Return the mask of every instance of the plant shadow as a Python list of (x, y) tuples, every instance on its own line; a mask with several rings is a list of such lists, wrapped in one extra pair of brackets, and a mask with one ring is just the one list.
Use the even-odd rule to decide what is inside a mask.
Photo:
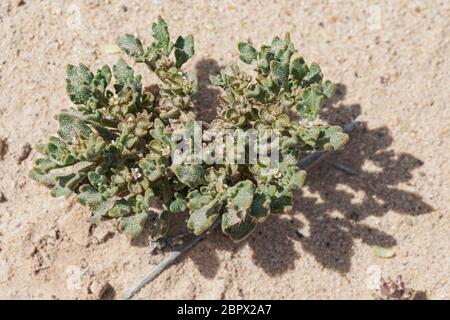
[[(305, 253), (313, 256), (323, 267), (342, 273), (350, 272), (354, 243), (358, 239), (371, 246), (393, 247), (396, 243), (396, 239), (382, 230), (371, 227), (364, 223), (365, 219), (372, 216), (380, 217), (391, 211), (406, 215), (413, 216), (429, 213), (434, 209), (418, 195), (401, 189), (399, 185), (412, 179), (412, 172), (424, 165), (421, 160), (410, 154), (397, 152), (391, 148), (393, 138), (387, 126), (370, 129), (366, 122), (361, 122), (350, 134), (351, 140), (342, 150), (332, 154), (329, 160), (342, 163), (356, 171), (357, 175), (349, 175), (337, 170), (322, 162), (309, 170), (306, 185), (308, 195), (303, 191), (297, 193), (293, 212), (290, 216), (273, 216), (263, 224), (259, 224), (255, 232), (239, 243), (234, 243), (217, 228), (200, 244), (186, 256), (192, 259), (204, 277), (211, 278), (216, 276), (220, 263), (218, 251), (230, 251), (233, 256), (244, 246), (248, 246), (253, 250), (253, 262), (268, 274), (275, 276), (295, 268), (295, 260), (301, 257), (295, 243), (300, 243)], [(325, 104), (321, 118), (332, 124), (343, 125), (350, 122), (362, 113), (360, 104), (346, 105), (341, 103), (347, 92), (346, 85), (337, 84), (335, 96)], [(210, 59), (199, 61), (196, 67), (199, 78), (200, 93), (195, 100), (196, 106), (207, 110), (208, 116), (214, 117), (214, 111), (220, 91), (209, 88), (208, 75), (218, 73), (219, 67), (215, 61)], [(377, 170), (369, 170), (364, 166), (368, 163), (375, 165)]]

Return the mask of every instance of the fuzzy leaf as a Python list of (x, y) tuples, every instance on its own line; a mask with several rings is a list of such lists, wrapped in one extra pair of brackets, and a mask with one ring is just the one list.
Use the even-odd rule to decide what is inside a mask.
[(157, 22), (152, 24), (153, 37), (156, 39), (160, 46), (165, 47), (169, 46), (170, 38), (167, 24), (161, 16), (158, 16), (157, 21)]
[(253, 200), (253, 196), (255, 187), (252, 181), (247, 180), (236, 183), (233, 187), (229, 188), (227, 193), (228, 195), (228, 207), (235, 210), (242, 209), (249, 209), (252, 204)]
[(251, 216), (257, 220), (258, 222), (262, 222), (266, 220), (270, 213), (270, 200), (265, 194), (261, 193), (255, 195), (252, 203), (250, 212)]
[(187, 203), (185, 199), (178, 193), (175, 193), (174, 195), (175, 199), (170, 204), (170, 211), (173, 213), (179, 213), (184, 212), (187, 208)]
[(66, 87), (69, 97), (73, 103), (78, 104), (85, 104), (92, 95), (91, 84), (94, 78), (94, 76), (87, 66), (81, 64), (77, 67), (72, 65), (67, 65), (67, 72)]
[(119, 83), (126, 83), (127, 79), (128, 79), (133, 76), (134, 73), (131, 67), (130, 67), (122, 58), (118, 60), (117, 64), (113, 66), (113, 68), (114, 76)]
[(105, 91), (111, 80), (112, 73), (108, 65), (103, 65), (97, 72), (93, 80), (93, 83), (95, 87), (103, 93)]
[(272, 199), (270, 205), (270, 211), (273, 213), (285, 213), (291, 210), (293, 205), (293, 198), (291, 194), (287, 193), (281, 193), (271, 198)]
[(78, 198), (81, 204), (86, 205), (96, 205), (102, 202), (103, 198), (101, 194), (90, 185), (87, 184), (80, 187), (80, 193)]
[(141, 234), (143, 230), (148, 217), (148, 213), (139, 213), (131, 216), (122, 218), (119, 224), (119, 228), (125, 235), (131, 239), (135, 238)]
[(222, 216), (222, 231), (227, 234), (235, 241), (241, 241), (253, 231), (256, 227), (256, 223), (250, 218), (245, 210), (227, 210)]
[(180, 36), (176, 39), (175, 47), (176, 67), (179, 68), (194, 55), (194, 40), (192, 35), (189, 35), (185, 37), (184, 38)]
[(238, 49), (240, 53), (239, 57), (244, 63), (249, 64), (250, 64), (257, 59), (257, 52), (255, 48), (253, 47), (248, 43), (244, 42), (240, 42), (238, 45)]
[(111, 208), (108, 212), (108, 216), (112, 218), (116, 218), (124, 216), (130, 214), (131, 210), (129, 203), (124, 199), (119, 199), (121, 200), (116, 201), (113, 208)]
[(144, 54), (144, 50), (141, 41), (137, 38), (130, 34), (125, 34), (125, 35), (118, 38), (116, 42), (119, 47), (127, 54), (135, 58), (142, 58)]
[(316, 118), (321, 109), (323, 102), (324, 97), (321, 92), (318, 92), (316, 88), (309, 87), (303, 92), (302, 97), (301, 103), (297, 107), (297, 111), (301, 113), (306, 119), (312, 120)]
[(190, 211), (190, 216), (187, 225), (188, 228), (194, 232), (194, 234), (199, 235), (208, 230), (217, 219), (220, 214), (219, 210), (221, 206), (220, 202), (216, 198), (205, 205), (198, 209)]
[(275, 83), (276, 84), (281, 87), (286, 85), (288, 81), (289, 73), (289, 69), (288, 64), (275, 61), (271, 61), (270, 66), (272, 78)]
[(84, 137), (85, 138), (89, 136), (92, 131), (84, 122), (84, 121), (77, 118), (71, 115), (65, 114), (60, 114), (58, 118), (60, 126), (60, 130), (58, 131), (58, 135), (67, 142), (72, 143), (80, 137)]
[(319, 83), (322, 79), (321, 69), (319, 65), (315, 63), (312, 63), (309, 68), (309, 70), (303, 80), (312, 83)]
[(173, 171), (177, 178), (184, 184), (192, 188), (196, 187), (204, 182), (205, 171), (203, 167), (199, 165), (177, 165), (173, 167)]
[(330, 98), (333, 96), (335, 88), (334, 84), (330, 81), (328, 80), (324, 82), (322, 92), (325, 97)]
[(303, 58), (299, 57), (292, 60), (291, 59), (290, 66), (290, 73), (295, 80), (300, 81), (305, 77), (309, 70)]
[(321, 128), (321, 136), (319, 141), (322, 146), (323, 150), (338, 150), (349, 141), (349, 137), (346, 133), (342, 132), (342, 128), (338, 126), (331, 126), (329, 127), (325, 127)]

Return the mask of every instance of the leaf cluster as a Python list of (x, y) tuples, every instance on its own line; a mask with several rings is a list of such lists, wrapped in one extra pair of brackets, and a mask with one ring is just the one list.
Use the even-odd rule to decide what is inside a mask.
[[(254, 75), (247, 74), (236, 64), (232, 64), (211, 78), (211, 83), (223, 89), (218, 117), (204, 128), (212, 131), (227, 128), (239, 130), (261, 129), (269, 135), (276, 131), (280, 162), (276, 169), (269, 166), (269, 159), (261, 158), (255, 163), (233, 164), (204, 164), (176, 163), (171, 160), (179, 129), (192, 128), (195, 117), (192, 98), (197, 89), (195, 76), (180, 69), (194, 55), (194, 41), (191, 35), (171, 40), (166, 22), (160, 17), (152, 25), (153, 41), (147, 48), (133, 35), (127, 34), (117, 39), (117, 46), (137, 63), (144, 63), (159, 79), (153, 90), (145, 90), (140, 77), (125, 60), (121, 59), (112, 67), (105, 65), (93, 72), (84, 64), (67, 66), (67, 93), (74, 106), (61, 112), (57, 117), (60, 127), (56, 135), (51, 136), (46, 144), (37, 145), (36, 149), (41, 155), (30, 172), (30, 177), (51, 188), (51, 193), (54, 197), (76, 195), (79, 202), (92, 208), (92, 222), (115, 218), (119, 220), (119, 229), (132, 238), (140, 235), (148, 222), (152, 239), (156, 240), (167, 234), (174, 215), (186, 215), (188, 229), (199, 236), (220, 219), (223, 232), (236, 241), (241, 240), (272, 214), (289, 212), (292, 207), (294, 192), (303, 186), (307, 174), (296, 166), (300, 156), (315, 150), (336, 150), (343, 146), (349, 138), (340, 127), (314, 124), (324, 99), (332, 96), (334, 87), (330, 81), (323, 81), (320, 66), (314, 63), (308, 66), (302, 58), (295, 56), (296, 52), (288, 34), (284, 39), (275, 37), (270, 45), (262, 45), (258, 51), (251, 44), (243, 42), (238, 45), (241, 61), (252, 66)], [(213, 150), (218, 142), (213, 139), (206, 144), (206, 151)], [(243, 153), (246, 157), (252, 145), (247, 139)], [(297, 118), (289, 116), (293, 111)]]

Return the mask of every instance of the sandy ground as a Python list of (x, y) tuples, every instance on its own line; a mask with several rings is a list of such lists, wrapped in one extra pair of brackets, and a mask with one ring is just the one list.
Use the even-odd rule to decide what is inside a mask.
[[(196, 43), (196, 57), (185, 67), (197, 70), (203, 93), (197, 97), (197, 105), (204, 106), (214, 102), (218, 92), (207, 84), (207, 76), (229, 61), (237, 60), (236, 42), (249, 39), (258, 45), (288, 31), (307, 62), (318, 61), (328, 78), (339, 84), (337, 95), (324, 111), (324, 119), (341, 124), (360, 114), (363, 123), (352, 135), (351, 144), (332, 157), (356, 169), (358, 176), (350, 176), (323, 164), (311, 170), (305, 190), (298, 195), (294, 215), (271, 219), (242, 243), (234, 244), (218, 231), (212, 234), (136, 296), (141, 299), (190, 298), (225, 299), (237, 298), (352, 299), (373, 298), (379, 277), (403, 276), (408, 287), (424, 291), (429, 299), (450, 299), (450, 214), (450, 108), (449, 104), (450, 36), (450, 5), (448, 1), (259, 1), (59, 1), (5, 0), (0, 2), (0, 138), (6, 139), (8, 147), (0, 166), (0, 191), (4, 196), (0, 204), (0, 298), (97, 298), (105, 283), (110, 283), (103, 298), (119, 298), (123, 291), (163, 258), (164, 254), (150, 256), (145, 239), (131, 243), (123, 235), (116, 233), (112, 222), (95, 229), (86, 222), (89, 212), (73, 201), (52, 198), (48, 190), (27, 178), (27, 173), (37, 155), (34, 151), (19, 165), (18, 160), (25, 145), (43, 142), (58, 128), (53, 116), (70, 103), (65, 93), (65, 64), (82, 62), (94, 68), (106, 63), (114, 63), (118, 57), (104, 52), (102, 48), (123, 33), (130, 32), (150, 40), (149, 24), (160, 14), (167, 20), (172, 35), (193, 33)], [(371, 250), (374, 245), (392, 248), (396, 255), (389, 259), (380, 258)], [(138, 69), (147, 80), (148, 71)]]

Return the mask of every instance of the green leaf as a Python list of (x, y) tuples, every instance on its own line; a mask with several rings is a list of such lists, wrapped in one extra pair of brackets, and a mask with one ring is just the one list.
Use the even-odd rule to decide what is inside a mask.
[(248, 209), (252, 204), (255, 187), (252, 181), (248, 180), (244, 180), (246, 181), (241, 181), (236, 184), (232, 187), (228, 189), (227, 193), (228, 197), (227, 206), (232, 209), (238, 210), (239, 209)]
[(131, 212), (130, 204), (125, 199), (121, 199), (116, 201), (115, 202), (113, 208), (108, 211), (108, 216), (112, 218), (115, 218), (122, 217), (122, 216), (130, 214)]
[(124, 59), (120, 58), (117, 63), (117, 64), (113, 66), (113, 71), (115, 79), (120, 83), (123, 84), (127, 83), (127, 80), (133, 77), (134, 73), (132, 68), (126, 63)]
[(275, 61), (270, 62), (270, 67), (272, 79), (278, 86), (282, 87), (287, 85), (289, 74), (289, 68), (288, 64)]
[(54, 179), (55, 185), (51, 191), (51, 195), (54, 197), (62, 196), (67, 197), (71, 195), (76, 187), (83, 181), (86, 175), (82, 172), (71, 172), (73, 173), (57, 175)]
[(93, 80), (94, 85), (100, 92), (104, 93), (111, 80), (111, 75), (112, 77), (111, 71), (108, 65), (103, 65), (97, 72)]
[(306, 119), (312, 120), (316, 118), (321, 109), (323, 102), (324, 97), (321, 92), (317, 90), (317, 88), (311, 86), (306, 89), (305, 90), (302, 95), (301, 102), (297, 107), (297, 111), (301, 113)]
[(132, 239), (135, 238), (141, 234), (143, 230), (148, 217), (148, 213), (142, 212), (144, 213), (138, 213), (131, 216), (122, 218), (119, 224), (119, 229), (128, 237)]
[(58, 167), (58, 165), (54, 162), (49, 159), (45, 158), (40, 158), (35, 161), (35, 165), (34, 169), (41, 173), (48, 173), (50, 170)]
[(137, 38), (130, 34), (125, 34), (125, 35), (118, 38), (116, 42), (119, 47), (127, 54), (133, 57), (138, 59), (143, 57), (144, 53), (144, 50), (141, 41)]
[(222, 214), (222, 231), (230, 236), (231, 239), (237, 242), (243, 240), (247, 236), (254, 230), (256, 226), (256, 222), (251, 219), (247, 214), (246, 210), (230, 210), (230, 209)]
[(92, 132), (90, 128), (88, 127), (84, 121), (71, 115), (65, 114), (59, 114), (58, 118), (60, 126), (60, 130), (58, 131), (58, 135), (67, 142), (72, 143), (78, 140), (79, 137), (87, 138)]
[(144, 159), (139, 162), (138, 166), (143, 170), (143, 174), (147, 177), (149, 181), (155, 181), (164, 175), (165, 175), (165, 171), (166, 171), (164, 166), (160, 161), (156, 160), (155, 160)]
[(257, 193), (259, 194), (255, 194), (251, 207), (250, 211), (250, 215), (254, 218), (259, 222), (261, 222), (265, 221), (270, 214), (270, 198), (266, 196), (266, 195), (262, 193)]
[(84, 205), (91, 205), (89, 206), (100, 204), (103, 200), (103, 198), (100, 192), (99, 192), (94, 188), (90, 185), (86, 184), (80, 187), (80, 193), (78, 197), (79, 202)]
[(201, 208), (209, 203), (214, 199), (211, 195), (207, 194), (203, 194), (198, 191), (199, 190), (196, 190), (189, 192), (188, 197), (189, 201), (187, 205), (188, 208), (192, 210), (196, 210)]
[(342, 128), (338, 126), (330, 126), (328, 127), (321, 127), (320, 132), (320, 137), (318, 142), (320, 147), (324, 150), (337, 150), (344, 146), (348, 141), (349, 137), (346, 133), (342, 132)]
[(93, 80), (94, 76), (87, 66), (81, 64), (77, 67), (72, 65), (67, 65), (67, 70), (66, 87), (69, 97), (73, 103), (78, 104), (85, 104), (92, 95), (91, 84)]
[(169, 207), (171, 212), (174, 213), (179, 213), (184, 212), (187, 208), (187, 202), (181, 194), (177, 193), (174, 194), (175, 199), (171, 202)]
[(199, 235), (209, 229), (212, 225), (218, 218), (220, 214), (221, 203), (216, 199), (215, 199), (198, 209), (190, 211), (190, 216), (187, 225), (188, 228), (194, 232), (194, 234)]
[(106, 54), (117, 54), (121, 52), (121, 48), (115, 44), (106, 44), (101, 47), (101, 52), (105, 53)]
[(51, 187), (55, 185), (55, 175), (51, 173), (43, 173), (39, 171), (35, 168), (31, 169), (28, 175), (30, 178), (46, 186)]
[(327, 80), (326, 80), (323, 85), (322, 92), (325, 97), (330, 98), (333, 96), (335, 90), (335, 86), (334, 85), (331, 81)]
[(118, 60), (117, 64), (113, 66), (113, 73), (115, 78), (117, 82), (115, 86), (116, 91), (119, 92), (125, 87), (128, 87), (140, 93), (141, 89), (142, 89), (141, 78), (138, 74), (136, 77), (132, 68), (131, 68), (122, 58)]
[(204, 183), (205, 170), (202, 166), (198, 165), (176, 165), (172, 169), (179, 181), (191, 188), (195, 188), (200, 184)]
[(341, 133), (336, 133), (331, 136), (330, 139), (330, 144), (333, 150), (337, 150), (341, 148), (349, 141), (349, 137), (347, 134), (340, 132)]
[(240, 53), (239, 57), (244, 63), (249, 64), (250, 64), (257, 59), (257, 52), (255, 48), (253, 47), (248, 43), (244, 42), (240, 42), (238, 45), (238, 49)]
[(163, 18), (159, 16), (158, 15), (157, 22), (153, 23), (152, 26), (153, 36), (161, 47), (168, 47), (170, 42), (170, 38), (167, 25)]
[(322, 79), (321, 69), (319, 65), (315, 63), (312, 63), (309, 68), (309, 70), (303, 80), (312, 83), (320, 83), (320, 82)]
[(273, 55), (273, 58), (278, 61), (281, 62), (285, 63), (289, 63), (291, 57), (295, 51), (294, 47), (291, 41), (290, 40), (290, 34), (286, 32), (285, 38), (283, 39), (276, 37), (273, 39), (270, 47), (270, 51)]
[(175, 49), (176, 67), (179, 68), (194, 55), (194, 40), (192, 35), (187, 35), (189, 36), (183, 37), (179, 36), (176, 41), (175, 45)]
[(99, 223), (103, 217), (107, 215), (110, 209), (111, 210), (114, 205), (115, 201), (111, 198), (108, 198), (108, 199), (97, 204), (93, 206), (93, 214), (90, 220), (93, 223)]
[(300, 81), (305, 77), (309, 70), (307, 65), (302, 57), (301, 57), (291, 60), (290, 65), (290, 74), (295, 80)]
[(270, 211), (273, 213), (286, 213), (292, 209), (293, 203), (293, 199), (292, 195), (288, 192), (282, 192), (272, 197), (270, 205)]
[(286, 181), (286, 186), (288, 190), (299, 190), (303, 187), (306, 177), (306, 171), (302, 170), (296, 166), (292, 166), (287, 168), (283, 175), (283, 180)]
[(90, 171), (87, 176), (88, 176), (88, 179), (92, 186), (93, 186), (98, 189), (100, 186), (105, 185), (107, 184), (107, 180), (106, 176), (100, 174), (94, 171)]

